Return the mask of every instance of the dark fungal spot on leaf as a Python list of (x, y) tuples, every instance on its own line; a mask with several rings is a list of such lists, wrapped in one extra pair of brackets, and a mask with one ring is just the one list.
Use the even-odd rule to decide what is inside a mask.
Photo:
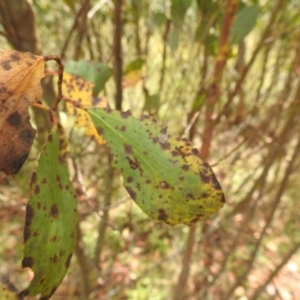
[(192, 154), (200, 158), (200, 154), (198, 149), (194, 148), (192, 150)]
[(200, 175), (202, 182), (209, 184), (211, 179), (211, 176), (206, 174), (207, 173), (201, 172)]
[(126, 131), (126, 127), (127, 126), (123, 125), (120, 127), (120, 131), (126, 132), (124, 131)]
[(200, 220), (202, 216), (197, 216), (199, 217), (195, 217), (192, 221), (191, 219), (191, 223), (195, 223), (199, 221)]
[(31, 268), (33, 266), (34, 262), (34, 258), (32, 257), (24, 257), (22, 261), (22, 268), (26, 268), (27, 267)]
[(52, 140), (52, 135), (50, 133), (48, 136), (48, 141), (51, 142)]
[(12, 113), (7, 117), (6, 122), (11, 126), (17, 128), (21, 125), (22, 121), (22, 116), (16, 111)]
[(106, 108), (106, 112), (109, 113), (113, 112), (112, 111), (111, 107), (108, 105)]
[(19, 135), (20, 138), (26, 143), (30, 145), (31, 145), (35, 135), (34, 131), (28, 130), (29, 129), (24, 129), (23, 131), (22, 129)]
[(104, 129), (101, 127), (96, 127), (97, 132), (99, 135), (103, 135), (104, 133)]
[(50, 208), (50, 216), (54, 218), (58, 218), (59, 216), (59, 212), (58, 208), (56, 204), (53, 204)]
[(162, 150), (166, 150), (170, 149), (170, 143), (165, 142), (161, 142), (159, 143)]
[(122, 110), (120, 113), (121, 117), (126, 119), (131, 116), (131, 112), (132, 111), (128, 110), (124, 112)]
[(58, 287), (54, 287), (54, 289), (53, 287), (49, 295), (46, 295), (39, 298), (39, 300), (49, 300), (54, 293), (57, 288)]
[(158, 216), (158, 220), (165, 221), (168, 219), (168, 216), (164, 209), (158, 209), (158, 214), (159, 212)]
[(65, 262), (65, 266), (68, 270), (68, 266), (69, 267), (72, 256), (72, 252), (71, 254), (69, 254)]
[(184, 171), (188, 171), (190, 166), (186, 164), (181, 167)]
[(15, 62), (17, 62), (21, 59), (20, 56), (18, 52), (15, 51), (11, 53), (10, 56), (11, 60)]
[(36, 185), (34, 189), (34, 192), (37, 196), (40, 192), (40, 188), (39, 185)]
[(187, 194), (187, 198), (190, 198), (186, 200), (193, 199), (194, 199), (194, 198), (193, 194), (189, 193)]
[(124, 152), (127, 154), (133, 154), (133, 151), (132, 146), (128, 145), (129, 144), (124, 144)]
[(11, 68), (10, 61), (4, 61), (0, 63), (2, 64), (1, 65), (4, 70), (10, 70)]
[(58, 259), (57, 255), (52, 256), (54, 257), (50, 257), (50, 261), (53, 263), (56, 263)]
[(50, 242), (56, 242), (57, 238), (57, 236), (53, 236), (50, 238)]
[(173, 155), (174, 157), (179, 155), (178, 151), (172, 150), (171, 153), (172, 157)]
[(128, 157), (126, 157), (129, 163), (131, 168), (134, 169), (135, 169), (139, 168), (139, 164), (137, 159), (134, 157), (134, 161), (132, 160)]
[(170, 187), (168, 183), (164, 181), (162, 181), (159, 183), (159, 187), (163, 189), (169, 189)]
[(207, 193), (202, 193), (201, 196), (202, 199), (205, 199), (209, 197), (209, 194)]
[(154, 144), (158, 143), (159, 139), (160, 138), (155, 137), (153, 138), (152, 139), (152, 140)]
[(39, 230), (35, 230), (33, 234), (34, 238), (35, 237), (39, 236)]
[(127, 182), (130, 183), (134, 181), (132, 180), (134, 180), (132, 176), (128, 176), (130, 177), (127, 177)]
[(131, 187), (125, 186), (126, 189), (130, 196), (133, 200), (136, 200), (136, 193)]

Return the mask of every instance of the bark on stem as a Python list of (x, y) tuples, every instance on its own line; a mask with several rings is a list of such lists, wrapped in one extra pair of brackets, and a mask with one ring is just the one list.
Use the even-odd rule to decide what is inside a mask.
[(121, 110), (122, 108), (123, 93), (122, 92), (122, 76), (123, 70), (122, 49), (122, 45), (121, 41), (122, 37), (122, 26), (123, 28), (122, 19), (122, 0), (115, 0), (114, 3), (115, 7), (114, 14), (114, 21), (115, 25), (114, 32), (114, 50), (113, 48), (114, 54), (114, 77), (116, 89), (115, 100), (115, 105), (117, 110)]

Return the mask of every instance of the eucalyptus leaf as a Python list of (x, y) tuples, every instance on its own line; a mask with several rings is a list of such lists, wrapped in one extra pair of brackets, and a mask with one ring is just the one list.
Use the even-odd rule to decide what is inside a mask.
[(89, 108), (88, 112), (98, 132), (107, 142), (111, 149), (111, 160), (114, 167), (122, 172), (125, 187), (131, 197), (140, 208), (152, 218), (163, 221), (171, 225), (183, 223), (189, 225), (214, 213), (222, 207), (225, 201), (221, 188), (209, 164), (201, 160), (198, 150), (192, 148), (188, 139), (171, 137), (167, 132), (167, 128), (158, 128), (155, 119), (149, 116), (143, 116), (139, 119), (132, 116), (130, 111), (123, 112)]
[(236, 16), (231, 28), (230, 35), (230, 42), (233, 44), (238, 44), (243, 41), (247, 34), (249, 34), (252, 29), (254, 28), (259, 11), (258, 6), (254, 4), (254, 5), (250, 6), (246, 6), (239, 11), (239, 12)]
[(69, 174), (65, 159), (67, 152), (67, 145), (61, 128), (54, 128), (49, 138), (45, 148), (39, 159), (39, 166), (37, 172), (32, 175), (31, 190), (32, 194), (26, 208), (26, 219), (24, 233), (24, 240), (25, 246), (22, 263), (23, 268), (27, 267), (31, 268), (34, 273), (34, 277), (27, 288), (19, 294), (22, 296), (33, 296), (41, 294), (40, 299), (44, 300), (49, 299), (61, 282), (65, 275), (69, 266), (76, 240), (78, 220), (76, 193), (69, 180)]

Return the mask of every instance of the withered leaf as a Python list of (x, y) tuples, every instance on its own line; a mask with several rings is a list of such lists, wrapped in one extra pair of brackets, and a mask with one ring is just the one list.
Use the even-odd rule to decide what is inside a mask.
[(32, 128), (28, 111), (30, 105), (40, 101), (42, 97), (42, 91), (40, 83), (41, 79), (44, 75), (44, 69), (45, 61), (43, 57), (34, 55), (30, 53), (26, 53), (14, 51), (0, 51), (0, 171), (4, 171), (7, 174), (16, 174), (20, 169), (27, 158), (36, 133), (35, 129)]

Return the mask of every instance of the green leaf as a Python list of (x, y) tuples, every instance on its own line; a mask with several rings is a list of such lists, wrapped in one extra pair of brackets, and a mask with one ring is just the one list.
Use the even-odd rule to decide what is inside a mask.
[(143, 111), (145, 111), (153, 115), (157, 114), (158, 111), (160, 106), (160, 96), (159, 94), (155, 94), (153, 95), (148, 95), (145, 100), (145, 105), (144, 103)]
[(220, 186), (210, 166), (202, 161), (197, 150), (192, 148), (190, 142), (183, 138), (174, 138), (168, 135), (166, 128), (160, 129), (156, 124), (156, 120), (149, 116), (143, 116), (139, 119), (133, 117), (130, 111), (124, 112), (89, 108), (88, 112), (99, 134), (105, 138), (112, 151), (111, 157), (113, 166), (122, 172), (125, 187), (131, 197), (142, 210), (152, 218), (163, 221), (171, 225), (182, 223), (189, 225), (216, 212), (222, 207), (225, 200)]
[(70, 8), (72, 12), (75, 12), (75, 8), (74, 1), (72, 0), (63, 0), (64, 3)]
[(185, 15), (192, 2), (192, 0), (171, 0), (171, 11), (172, 19), (176, 27), (177, 27), (181, 28), (183, 24)]
[(125, 75), (133, 71), (134, 71), (142, 69), (143, 65), (145, 64), (145, 60), (140, 58), (138, 58), (129, 63), (125, 69), (124, 74)]
[(257, 5), (254, 5), (250, 6), (245, 6), (236, 16), (230, 31), (230, 42), (233, 44), (238, 44), (243, 41), (243, 40), (250, 31), (254, 28), (259, 11), (259, 9)]
[(160, 12), (155, 12), (151, 17), (150, 21), (152, 26), (160, 27), (165, 24), (167, 23), (168, 19), (168, 18), (164, 13)]
[(100, 91), (104, 90), (105, 84), (112, 75), (112, 69), (105, 65), (101, 63), (92, 61), (85, 61), (70, 61), (66, 63), (65, 68), (65, 72), (82, 77), (84, 79), (93, 83), (94, 84), (93, 93), (94, 96), (98, 95)]
[(66, 149), (67, 145), (61, 128), (55, 128), (49, 137), (45, 148), (40, 157), (38, 171), (32, 175), (31, 190), (32, 194), (26, 208), (26, 219), (24, 233), (24, 240), (25, 246), (22, 263), (22, 268), (29, 267), (34, 271), (34, 277), (27, 289), (21, 292), (22, 297), (28, 295), (33, 296), (39, 294), (43, 300), (49, 299), (61, 282), (67, 271), (72, 255), (76, 240), (76, 236), (78, 221), (76, 193), (69, 180), (69, 174), (65, 158), (67, 153)]

